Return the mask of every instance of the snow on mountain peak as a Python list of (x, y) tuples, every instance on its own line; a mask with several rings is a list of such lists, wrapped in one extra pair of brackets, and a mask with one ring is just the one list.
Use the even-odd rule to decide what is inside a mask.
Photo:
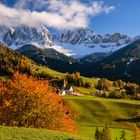
[(129, 37), (125, 35), (121, 35), (120, 33), (115, 33), (111, 35), (110, 34), (102, 35), (96, 34), (93, 30), (89, 29), (79, 28), (81, 29), (72, 30), (68, 30), (63, 32), (58, 35), (54, 35), (50, 33), (46, 27), (42, 25), (38, 28), (33, 28), (25, 26), (21, 26), (17, 27), (14, 28), (1, 26), (0, 29), (0, 42), (14, 49), (21, 47), (26, 44), (35, 44), (39, 47), (44, 48), (52, 48), (61, 53), (63, 53), (68, 56), (81, 57), (82, 57), (89, 54), (99, 52), (110, 52), (115, 51), (121, 48), (134, 40), (134, 39)]
[(93, 30), (89, 29), (85, 29), (82, 28), (75, 30), (68, 30), (63, 32), (59, 35), (54, 37), (53, 40), (54, 43), (60, 46), (61, 46), (66, 49), (69, 50), (73, 53), (74, 53), (74, 57), (82, 57), (86, 55), (88, 55), (94, 53), (100, 52), (104, 52), (106, 53), (115, 51), (123, 47), (133, 41), (134, 39), (129, 37), (126, 35), (122, 35), (119, 33), (110, 34), (102, 35), (96, 34)]
[(9, 27), (11, 35), (12, 35), (16, 32), (15, 31), (13, 28)]

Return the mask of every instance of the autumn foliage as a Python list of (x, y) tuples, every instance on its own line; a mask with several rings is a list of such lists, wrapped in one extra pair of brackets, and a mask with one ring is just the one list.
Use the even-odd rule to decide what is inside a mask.
[(72, 85), (80, 87), (90, 88), (94, 88), (94, 83), (88, 82), (83, 79), (80, 77), (80, 74), (81, 73), (77, 72), (72, 74), (67, 74), (65, 77), (65, 81), (67, 85)]
[(73, 133), (77, 131), (75, 131), (76, 126), (74, 120), (74, 115), (72, 115), (68, 106), (64, 104), (60, 97), (56, 94), (53, 91), (49, 86), (47, 81), (42, 80), (38, 80), (30, 76), (30, 77), (24, 74), (20, 74), (16, 72), (11, 80), (10, 80), (6, 83), (1, 83), (0, 86), (0, 125), (16, 126), (21, 127), (27, 127), (44, 128), (62, 131), (65, 131)]

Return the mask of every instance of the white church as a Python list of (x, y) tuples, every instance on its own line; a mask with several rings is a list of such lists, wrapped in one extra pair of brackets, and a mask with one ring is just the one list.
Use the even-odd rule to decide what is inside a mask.
[(67, 85), (65, 79), (64, 81), (63, 87), (64, 88), (60, 89), (59, 95), (63, 96), (66, 95), (71, 95), (78, 96), (82, 96), (84, 94), (81, 94), (75, 91), (73, 87), (74, 86), (69, 86)]

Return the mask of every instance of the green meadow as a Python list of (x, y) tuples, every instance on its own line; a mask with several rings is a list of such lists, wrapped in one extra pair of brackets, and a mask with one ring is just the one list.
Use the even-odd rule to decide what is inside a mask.
[(138, 111), (140, 107), (140, 102), (138, 101), (123, 99), (117, 99), (119, 100), (113, 99), (107, 99), (99, 97), (87, 96), (83, 96), (79, 97), (75, 96), (65, 96), (64, 99), (70, 106), (73, 111), (77, 113), (77, 111), (79, 116), (77, 120), (78, 126), (78, 128), (80, 135), (86, 137), (90, 139), (93, 139), (94, 137), (95, 130), (98, 125), (101, 130), (104, 127), (102, 126), (108, 125), (111, 131), (113, 140), (117, 139), (115, 138), (120, 138), (121, 132), (123, 130), (125, 130), (126, 134), (127, 140), (131, 140), (132, 139), (132, 135), (133, 123), (137, 122), (137, 120), (136, 116), (138, 115)]

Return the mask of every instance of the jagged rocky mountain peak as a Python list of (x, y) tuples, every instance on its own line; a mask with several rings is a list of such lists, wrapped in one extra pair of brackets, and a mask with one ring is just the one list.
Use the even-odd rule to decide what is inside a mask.
[[(77, 44), (83, 44), (81, 43), (87, 44), (91, 44), (108, 43), (118, 43), (122, 41), (123, 40), (127, 41), (127, 42), (131, 41), (131, 38), (126, 35), (121, 35), (120, 33), (108, 34), (103, 35), (97, 34), (92, 30), (90, 29), (85, 29), (81, 28), (83, 29), (72, 30), (68, 30), (61, 33), (58, 38), (61, 43), (69, 43), (74, 45)], [(121, 46), (121, 43), (120, 44)]]
[(36, 28), (25, 26), (11, 27), (7, 27), (1, 26), (0, 29), (0, 42), (14, 49), (16, 49), (23, 46), (23, 45), (30, 44), (36, 45), (37, 47), (44, 48), (51, 48), (55, 50), (68, 56), (72, 56), (77, 58), (85, 56), (94, 53), (100, 53), (98, 52), (104, 53), (113, 52), (123, 47), (128, 44), (134, 40), (134, 38), (131, 38), (126, 35), (122, 35), (119, 33), (100, 35), (101, 34), (96, 34), (92, 29), (88, 28), (87, 29), (83, 28), (76, 29), (72, 30), (67, 30), (59, 32), (56, 34), (51, 33), (46, 27), (42, 25), (42, 26)]
[(41, 26), (37, 28), (30, 27), (26, 26), (10, 27), (6, 27), (2, 26), (4, 27), (0, 27), (0, 39), (1, 43), (5, 43), (4, 44), (9, 46), (11, 47), (18, 48), (26, 44), (31, 43), (36, 43), (43, 46), (44, 45), (46, 44), (46, 40), (49, 40), (50, 37), (49, 32), (44, 26)]

